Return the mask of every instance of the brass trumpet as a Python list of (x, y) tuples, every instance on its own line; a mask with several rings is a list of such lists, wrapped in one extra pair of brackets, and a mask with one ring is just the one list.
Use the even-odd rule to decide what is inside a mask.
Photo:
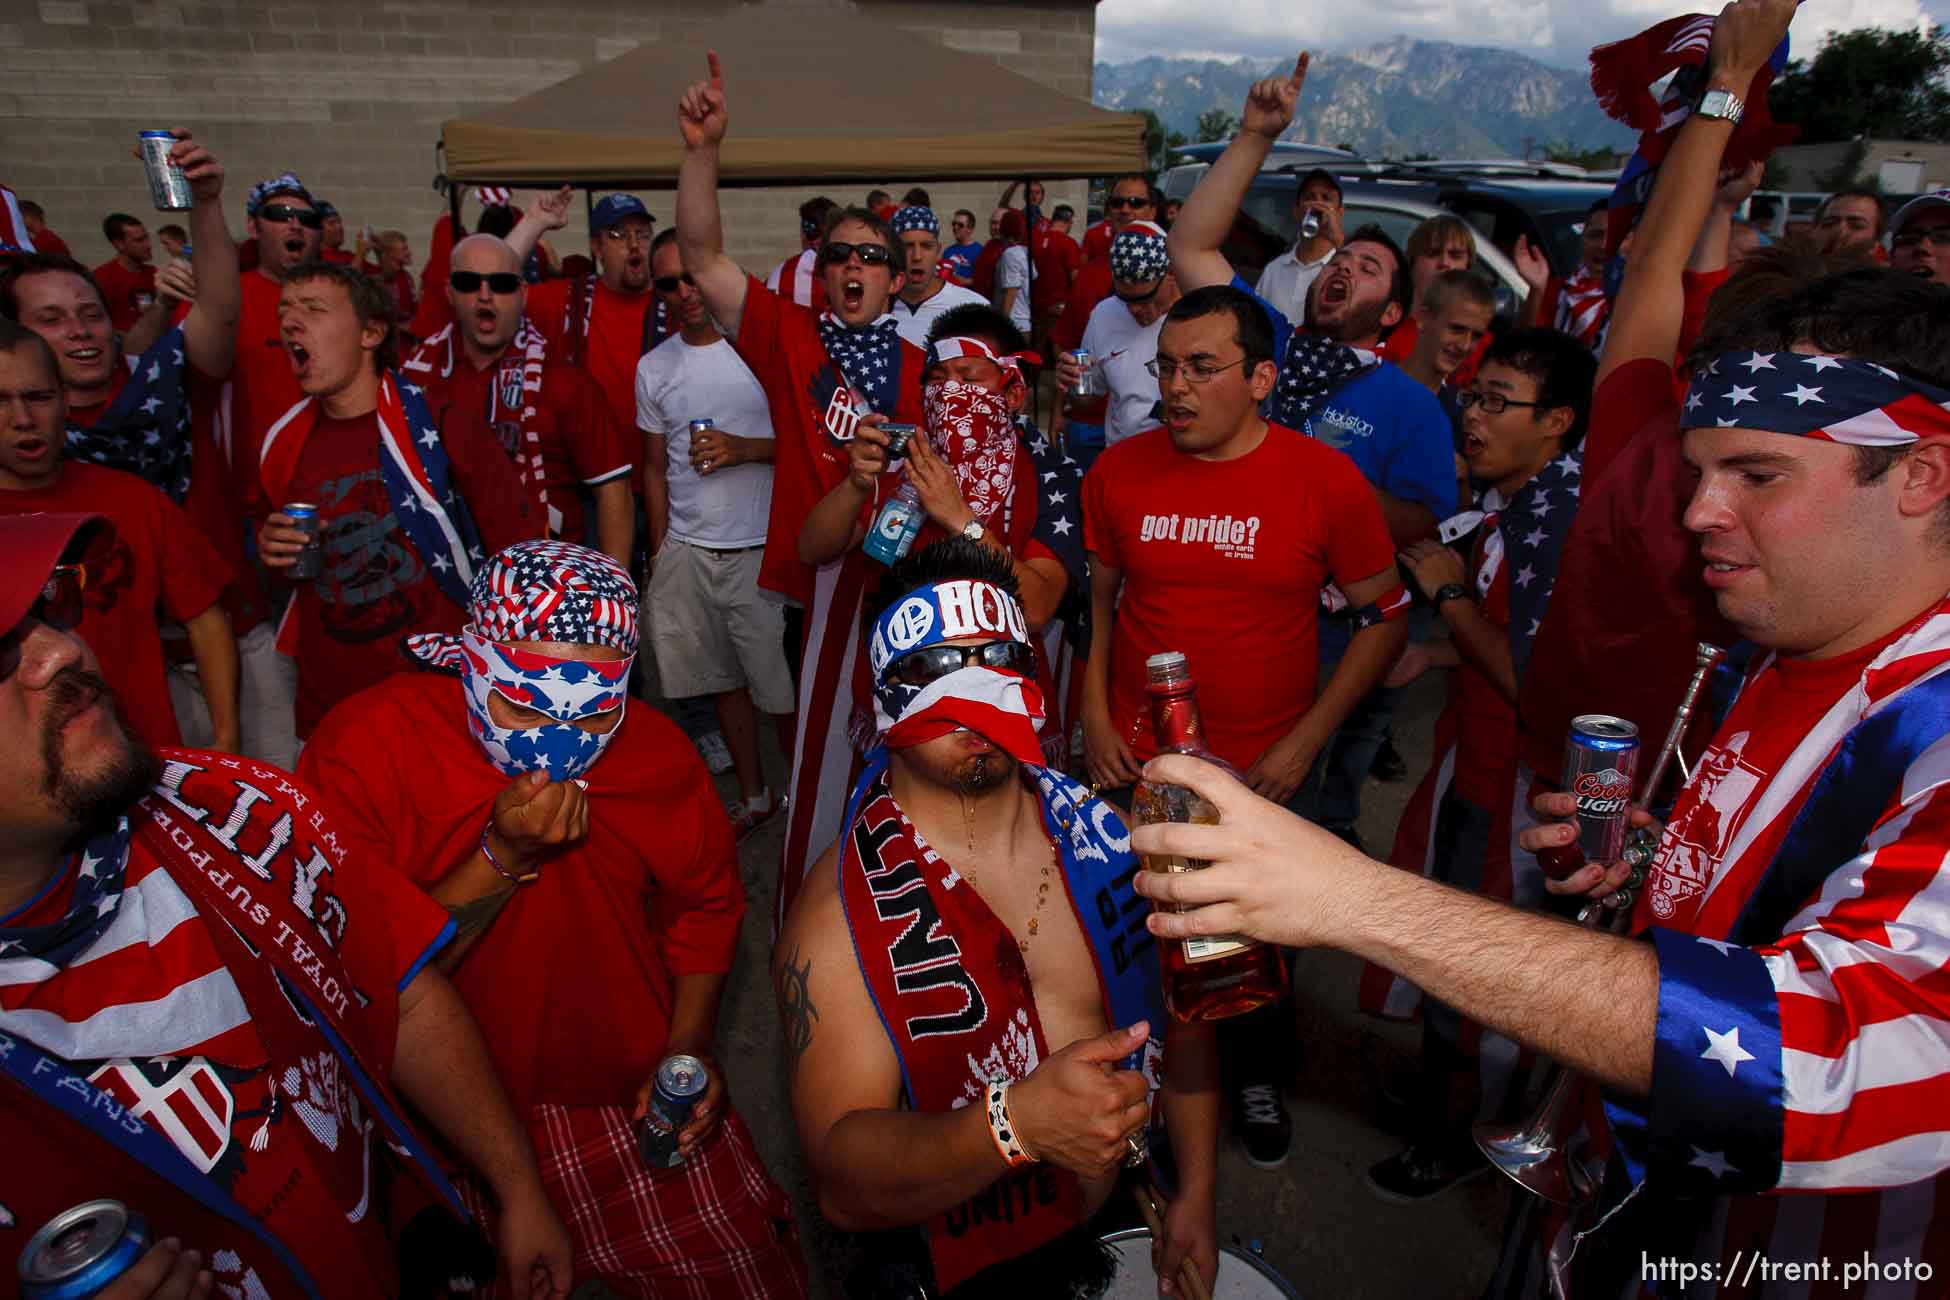
[[(1476, 1142), (1490, 1164), (1539, 1198), (1563, 1205), (1583, 1205), (1595, 1197), (1598, 1189), (1585, 1167), (1569, 1158), (1566, 1146), (1580, 1119), (1574, 1107), (1577, 1075), (1560, 1065), (1532, 1113), (1517, 1126), (1477, 1124), (1473, 1131)], [(1669, 766), (1677, 761), (1684, 782), (1693, 775), (1681, 748), (1704, 683), (1726, 651), (1709, 643), (1697, 643), (1695, 669), (1641, 792), (1638, 806), (1647, 807), (1655, 796)], [(1658, 838), (1643, 827), (1634, 831), (1620, 858), (1633, 868), (1623, 887), (1582, 908), (1578, 922), (1589, 928), (1620, 931), (1628, 921), (1637, 891), (1644, 884)]]

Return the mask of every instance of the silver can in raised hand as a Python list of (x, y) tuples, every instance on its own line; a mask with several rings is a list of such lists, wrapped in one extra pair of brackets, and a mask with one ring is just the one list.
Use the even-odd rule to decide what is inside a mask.
[(165, 130), (147, 130), (139, 133), (139, 144), (154, 206), (159, 211), (185, 211), (194, 207), (194, 198), (185, 171), (171, 159), (171, 154), (176, 138), (173, 132)]

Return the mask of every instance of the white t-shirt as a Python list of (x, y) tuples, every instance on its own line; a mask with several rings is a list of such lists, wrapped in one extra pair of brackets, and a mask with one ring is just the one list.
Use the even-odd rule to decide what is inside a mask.
[(929, 332), (940, 315), (956, 307), (970, 303), (987, 305), (987, 299), (972, 290), (943, 281), (936, 293), (916, 307), (911, 307), (897, 296), (890, 304), (890, 312), (895, 317), (900, 336), (917, 347), (925, 349)]
[(1026, 245), (1012, 245), (1002, 253), (997, 264), (995, 287), (996, 292), (995, 305), (999, 308), (1006, 290), (1013, 288), (1019, 291), (1010, 310), (1010, 319), (1017, 329), (1028, 335), (1031, 327), (1029, 295), (1027, 291), (1029, 280), (1029, 260)]
[(1256, 292), (1286, 315), (1288, 320), (1297, 324), (1306, 319), (1305, 304), (1311, 285), (1335, 254), (1332, 248), (1318, 260), (1311, 262), (1301, 262), (1292, 248), (1265, 266), (1255, 287)]
[(1155, 357), (1164, 318), (1162, 314), (1148, 327), (1139, 326), (1128, 306), (1114, 295), (1097, 304), (1089, 319), (1080, 345), (1092, 354), (1093, 366), (1100, 367), (1109, 399), (1105, 435), (1106, 447), (1155, 425), (1151, 412), (1160, 397), (1159, 382), (1145, 368)]
[(760, 545), (766, 540), (773, 471), (770, 464), (741, 464), (700, 477), (691, 465), (689, 420), (709, 418), (716, 428), (739, 437), (773, 439), (768, 403), (759, 383), (728, 341), (722, 339), (705, 346), (695, 346), (674, 335), (639, 360), (635, 385), (638, 425), (642, 430), (667, 436), (668, 537), (695, 545), (723, 549)]

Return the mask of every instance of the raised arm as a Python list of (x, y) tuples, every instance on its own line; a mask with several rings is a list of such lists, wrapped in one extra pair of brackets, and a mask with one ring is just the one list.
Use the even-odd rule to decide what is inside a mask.
[[(1600, 387), (1612, 372), (1637, 359), (1671, 362), (1679, 342), (1684, 313), (1683, 276), (1716, 191), (1722, 158), (1734, 124), (1695, 113), (1686, 120), (1662, 163), (1650, 198), (1641, 216), (1628, 265), (1612, 314), (1594, 386)], [(1785, 34), (1796, 7), (1796, 0), (1734, 0), (1714, 23), (1706, 89), (1725, 90), (1743, 98)]]
[(1187, 198), (1168, 236), (1171, 264), (1179, 285), (1186, 292), (1211, 285), (1231, 283), (1234, 272), (1220, 250), (1245, 196), (1277, 138), (1291, 125), (1311, 57), (1302, 51), (1290, 76), (1264, 79), (1254, 84), (1247, 93), (1240, 130)]
[(547, 233), (567, 227), (569, 219), (568, 214), (573, 202), (573, 189), (565, 183), (558, 190), (535, 197), (525, 208), (521, 219), (509, 233), (505, 241), (515, 253), (520, 263), (525, 265), (528, 256)]
[(190, 182), (194, 204), (190, 217), (193, 268), (196, 285), (196, 299), (183, 324), (185, 349), (188, 361), (204, 374), (213, 378), (226, 378), (231, 370), (241, 305), (241, 286), (237, 249), (221, 210), (224, 167), (185, 131), (178, 128), (172, 155)]
[(676, 204), (677, 242), (685, 270), (691, 275), (713, 317), (727, 336), (736, 339), (750, 278), (724, 253), (721, 215), (717, 196), (720, 148), (728, 123), (723, 77), (717, 53), (708, 52), (709, 78), (692, 84), (680, 99), (678, 117), (685, 148), (680, 168)]

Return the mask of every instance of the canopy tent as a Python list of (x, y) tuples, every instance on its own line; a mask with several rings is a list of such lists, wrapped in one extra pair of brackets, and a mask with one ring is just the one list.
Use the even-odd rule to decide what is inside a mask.
[(530, 187), (669, 188), (675, 181), (682, 150), (675, 105), (682, 88), (705, 75), (707, 49), (720, 53), (731, 122), (720, 161), (722, 186), (783, 185), (824, 182), (1088, 177), (1145, 170), (1142, 115), (1110, 112), (1041, 85), (994, 63), (848, 11), (746, 6), (721, 19), (674, 33), (495, 110), (442, 124), (447, 176), (455, 182)]

